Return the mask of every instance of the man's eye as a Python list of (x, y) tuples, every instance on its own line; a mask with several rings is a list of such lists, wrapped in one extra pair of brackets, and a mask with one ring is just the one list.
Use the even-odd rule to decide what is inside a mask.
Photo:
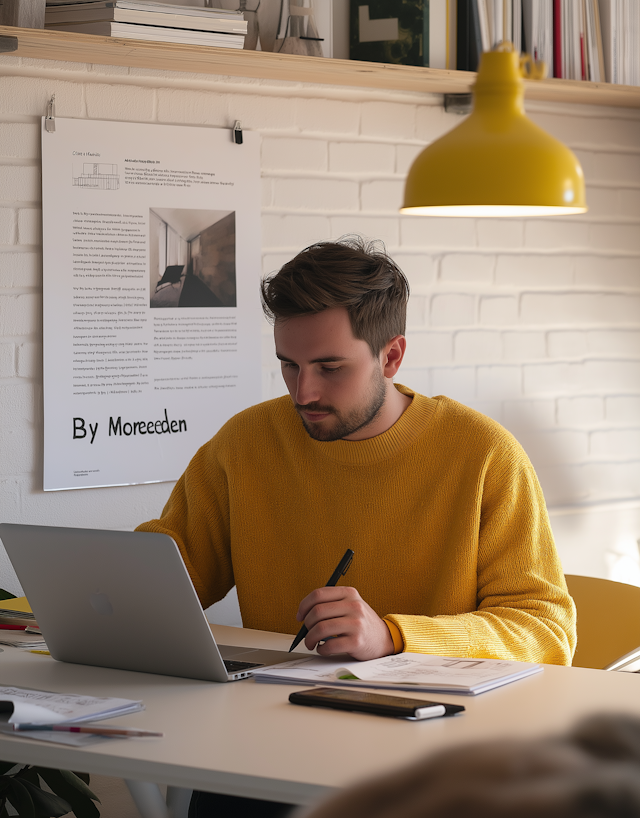
[(343, 367), (336, 367), (332, 368), (328, 367), (323, 367), (323, 371), (326, 373), (335, 373), (339, 372), (342, 368)]
[(281, 361), (281, 364), (283, 368), (297, 368), (297, 365), (294, 363), (285, 361)]

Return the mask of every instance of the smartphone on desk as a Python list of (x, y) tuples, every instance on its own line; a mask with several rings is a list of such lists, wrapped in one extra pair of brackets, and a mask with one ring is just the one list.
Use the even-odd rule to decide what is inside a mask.
[(296, 704), (368, 713), (418, 721), (436, 717), (453, 715), (465, 711), (464, 706), (443, 703), (400, 696), (383, 694), (375, 692), (321, 687), (290, 693), (289, 702)]

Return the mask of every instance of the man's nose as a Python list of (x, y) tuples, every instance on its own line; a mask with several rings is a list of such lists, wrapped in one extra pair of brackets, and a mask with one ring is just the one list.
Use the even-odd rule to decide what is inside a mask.
[(296, 404), (303, 406), (320, 400), (320, 393), (318, 379), (312, 371), (303, 371), (301, 368), (298, 373), (296, 387)]

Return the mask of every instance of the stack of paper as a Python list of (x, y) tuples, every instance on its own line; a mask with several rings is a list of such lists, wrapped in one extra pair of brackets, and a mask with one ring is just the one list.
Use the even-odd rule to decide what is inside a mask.
[(196, 6), (171, 5), (160, 2), (142, 2), (138, 0), (88, 0), (84, 2), (48, 3), (45, 14), (45, 28), (90, 34), (166, 42), (183, 43), (242, 49), (247, 29), (247, 23), (242, 12)]
[(26, 627), (37, 627), (37, 623), (25, 596), (9, 599), (0, 601), (0, 624), (12, 625)]
[(42, 636), (27, 630), (15, 631), (17, 630), (0, 630), (0, 645), (15, 647), (25, 650), (32, 650), (47, 651), (48, 649), (45, 641)]
[(46, 644), (40, 633), (35, 617), (25, 596), (0, 601), (0, 644), (17, 647), (29, 650), (47, 650)]
[(27, 733), (13, 733), (12, 724), (39, 724), (46, 725), (68, 723), (79, 724), (134, 713), (144, 709), (142, 701), (119, 698), (106, 698), (73, 694), (60, 694), (48, 691), (34, 690), (11, 686), (0, 686), (0, 732), (7, 732), (27, 738), (81, 746), (101, 739), (85, 734), (63, 733), (31, 730)]
[(288, 662), (257, 671), (253, 674), (256, 681), (296, 684), (312, 684), (367, 687), (475, 695), (543, 671), (541, 665), (521, 662), (487, 659), (445, 657), (405, 652), (375, 660), (358, 662), (316, 657)]

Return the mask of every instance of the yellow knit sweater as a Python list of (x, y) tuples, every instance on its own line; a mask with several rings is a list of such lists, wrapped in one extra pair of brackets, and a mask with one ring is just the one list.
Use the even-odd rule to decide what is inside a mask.
[(392, 428), (368, 440), (323, 442), (309, 438), (288, 396), (260, 404), (236, 415), (198, 451), (174, 489), (160, 519), (141, 525), (139, 530), (165, 532), (177, 541), (203, 606), (210, 606), (236, 585), (244, 627), (294, 634), (300, 628), (294, 617), (302, 597), (325, 583), (348, 546), (356, 554), (343, 584), (354, 586), (373, 609), (401, 632), (405, 650), (455, 656), (492, 657), (569, 665), (575, 646), (575, 608), (566, 588), (538, 481), (528, 458), (513, 437), (494, 421), (446, 397), (428, 398), (397, 385), (413, 401)]

